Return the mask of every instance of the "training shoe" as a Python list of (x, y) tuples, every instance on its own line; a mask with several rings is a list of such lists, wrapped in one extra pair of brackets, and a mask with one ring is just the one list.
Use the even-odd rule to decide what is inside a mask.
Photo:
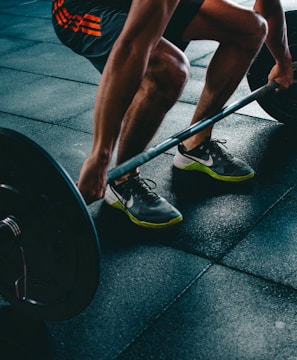
[(179, 144), (172, 164), (177, 168), (184, 170), (189, 170), (202, 172), (207, 174), (216, 179), (229, 182), (238, 182), (247, 180), (253, 178), (255, 172), (250, 166), (241, 160), (232, 156), (221, 146), (227, 142), (225, 141), (208, 138), (204, 142), (188, 152), (181, 143)]
[(152, 191), (152, 188), (148, 185), (147, 181), (152, 182), (155, 186), (155, 183), (151, 180), (146, 181), (137, 175), (138, 176), (130, 177), (127, 180), (117, 185), (113, 184), (115, 183), (108, 184), (105, 195), (105, 200), (108, 204), (125, 212), (133, 223), (140, 226), (150, 228), (162, 228), (167, 227), (182, 221), (183, 218), (180, 212), (170, 204), (162, 197)]

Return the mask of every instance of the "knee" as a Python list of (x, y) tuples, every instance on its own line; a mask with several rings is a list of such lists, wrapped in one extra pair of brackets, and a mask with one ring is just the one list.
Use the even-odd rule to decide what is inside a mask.
[(251, 21), (247, 24), (249, 24), (248, 32), (246, 37), (246, 41), (243, 42), (244, 46), (255, 52), (257, 52), (263, 44), (265, 41), (267, 36), (268, 30), (268, 25), (266, 20), (260, 15), (253, 11), (251, 11)]
[(188, 60), (182, 51), (169, 52), (171, 53), (166, 52), (153, 56), (150, 60), (147, 75), (152, 85), (154, 94), (160, 98), (164, 102), (168, 103), (169, 106), (178, 99), (188, 79), (190, 70), (190, 65)]
[(165, 76), (164, 80), (172, 87), (177, 91), (180, 91), (185, 85), (188, 79), (190, 70), (190, 65), (188, 59), (183, 52), (179, 51), (174, 54), (175, 55), (170, 54), (166, 54), (163, 65), (165, 70), (164, 74)]

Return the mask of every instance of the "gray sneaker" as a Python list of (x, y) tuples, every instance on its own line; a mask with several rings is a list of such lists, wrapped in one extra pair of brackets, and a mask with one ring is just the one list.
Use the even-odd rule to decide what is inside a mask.
[(152, 180), (145, 180), (138, 176), (130, 177), (126, 181), (116, 185), (114, 183), (108, 184), (105, 195), (105, 199), (106, 203), (125, 212), (133, 223), (139, 226), (150, 228), (162, 228), (170, 226), (180, 222), (183, 218), (180, 212), (162, 197), (155, 193), (149, 185), (148, 182), (149, 181), (155, 184)]
[(225, 144), (225, 141), (208, 138), (207, 140), (190, 151), (186, 151), (183, 145), (179, 144), (172, 164), (177, 168), (184, 170), (198, 171), (205, 173), (214, 178), (222, 181), (231, 182), (238, 182), (247, 180), (253, 178), (255, 174), (254, 170), (246, 163), (228, 153), (220, 144)]

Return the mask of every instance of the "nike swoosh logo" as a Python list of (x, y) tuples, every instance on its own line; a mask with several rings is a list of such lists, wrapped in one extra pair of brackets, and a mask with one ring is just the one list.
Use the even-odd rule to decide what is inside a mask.
[(131, 208), (132, 207), (134, 203), (134, 202), (132, 194), (130, 198), (125, 204), (126, 208)]
[(130, 195), (130, 199), (126, 201), (126, 199), (118, 193), (112, 188), (112, 190), (117, 198), (124, 204), (126, 208), (131, 208), (133, 206), (134, 202), (133, 195)]
[(191, 156), (192, 159), (199, 162), (200, 163), (209, 167), (213, 165), (213, 159), (211, 155), (210, 154), (207, 160), (205, 160), (197, 157), (193, 157)]

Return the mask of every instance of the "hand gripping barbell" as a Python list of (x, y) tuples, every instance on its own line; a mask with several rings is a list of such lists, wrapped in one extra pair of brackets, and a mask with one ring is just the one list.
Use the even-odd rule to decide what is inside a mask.
[[(86, 308), (93, 298), (99, 284), (100, 268), (100, 248), (98, 234), (88, 209), (76, 186), (62, 166), (56, 161), (42, 148), (27, 137), (9, 129), (0, 128), (0, 294), (14, 306), (28, 315), (40, 319), (56, 321), (65, 320), (77, 315)], [(294, 83), (288, 91), (274, 92), (278, 85), (274, 82), (266, 83), (273, 60), (264, 46), (247, 75), (248, 82), (252, 91), (247, 97), (224, 108), (213, 116), (205, 119), (174, 135), (160, 144), (141, 153), (108, 172), (108, 182), (145, 163), (179, 143), (255, 100), (273, 117), (286, 124), (293, 125), (297, 120), (297, 87), (296, 82), (297, 30), (296, 11), (286, 12), (290, 49), (293, 57)]]

